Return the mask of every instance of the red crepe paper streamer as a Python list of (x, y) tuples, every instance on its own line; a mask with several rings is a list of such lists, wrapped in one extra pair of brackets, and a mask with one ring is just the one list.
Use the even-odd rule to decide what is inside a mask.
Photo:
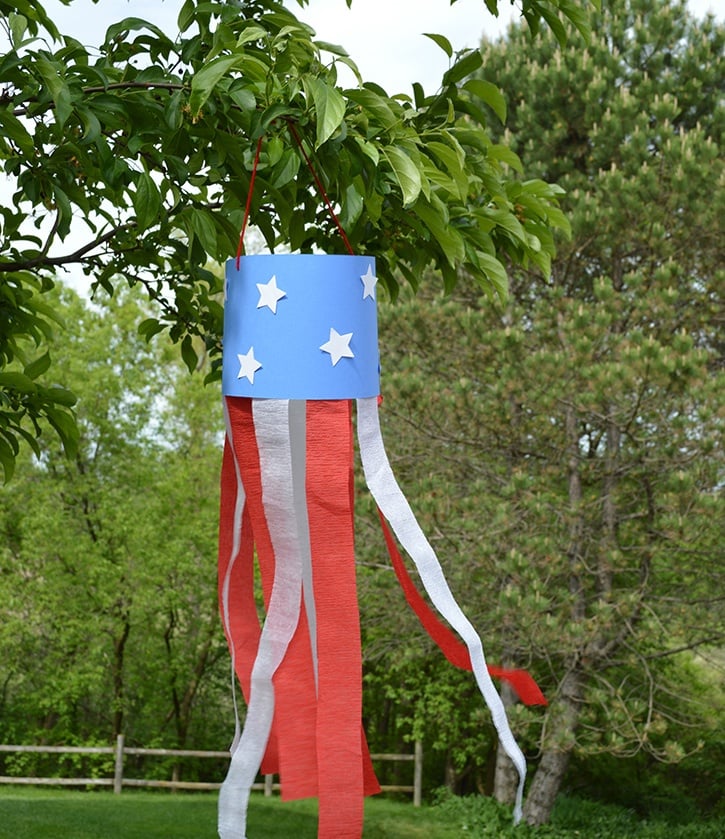
[[(451, 664), (463, 670), (472, 671), (471, 659), (467, 648), (446, 624), (439, 619), (417, 589), (409, 573), (382, 513), (378, 511), (386, 544), (396, 576), (401, 586), (407, 602), (430, 637), (437, 645)], [(523, 703), (528, 706), (547, 705), (547, 701), (535, 680), (528, 671), (521, 669), (508, 669), (487, 664), (488, 672), (493, 676), (509, 683)]]

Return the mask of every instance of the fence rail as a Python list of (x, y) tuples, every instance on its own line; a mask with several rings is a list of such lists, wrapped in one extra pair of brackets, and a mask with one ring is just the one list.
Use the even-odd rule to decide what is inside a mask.
[[(123, 735), (118, 735), (115, 746), (99, 747), (46, 746), (28, 745), (0, 745), (0, 753), (82, 754), (87, 755), (112, 755), (114, 759), (114, 774), (112, 778), (68, 778), (0, 776), (0, 784), (75, 786), (105, 786), (113, 788), (114, 793), (121, 794), (123, 787), (138, 787), (192, 790), (216, 790), (221, 787), (219, 783), (172, 780), (152, 780), (128, 778), (124, 776), (125, 756), (185, 757), (229, 759), (229, 751), (173, 750), (169, 749), (126, 747)], [(412, 785), (381, 785), (381, 791), (412, 793), (414, 806), (420, 806), (422, 799), (422, 773), (423, 751), (421, 742), (416, 740), (414, 754), (371, 754), (372, 761), (410, 762), (414, 764)], [(265, 775), (263, 783), (255, 783), (252, 789), (264, 791), (265, 795), (270, 796), (281, 787), (271, 775)]]

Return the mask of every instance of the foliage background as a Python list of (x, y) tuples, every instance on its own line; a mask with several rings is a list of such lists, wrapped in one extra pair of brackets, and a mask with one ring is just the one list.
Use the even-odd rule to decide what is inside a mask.
[[(371, 88), (341, 94), (301, 24), (282, 36), (283, 20), (267, 19), (264, 39), (251, 19), (192, 29), (182, 47), (136, 23), (119, 26), (90, 65), (71, 38), (56, 52), (31, 44), (1, 64), (4, 170), (17, 174), (18, 199), (2, 211), (2, 359), (4, 470), (19, 468), (0, 498), (0, 740), (103, 744), (121, 730), (136, 745), (224, 747), (231, 718), (228, 663), (217, 615), (214, 565), (220, 418), (219, 396), (201, 384), (217, 359), (221, 281), (208, 257), (229, 254), (241, 215), (238, 193), (225, 192), (224, 174), (248, 180), (254, 142), (242, 149), (228, 137), (268, 135), (259, 176), (279, 215), (260, 199), (252, 216), (272, 244), (287, 232), (303, 248), (332, 241), (336, 233), (309, 194), (310, 178), (284, 135), (287, 116), (300, 121), (356, 246), (383, 254), (383, 275), (397, 304), (381, 304), (385, 434), (394, 469), (440, 554), (455, 591), (485, 639), (489, 660), (531, 668), (552, 702), (546, 711), (511, 706), (511, 718), (534, 766), (552, 762), (560, 787), (682, 820), (719, 807), (722, 782), (723, 367), (722, 362), (722, 25), (692, 21), (679, 1), (616, 0), (595, 19), (591, 42), (543, 33), (532, 43), (520, 28), (455, 65), (439, 96), (408, 103)], [(491, 728), (469, 676), (450, 671), (404, 607), (364, 492), (360, 493), (358, 524), (361, 605), (365, 638), (366, 725), (374, 751), (407, 751), (416, 737), (426, 744), (426, 787), (507, 794)], [(30, 206), (50, 219), (61, 241), (74, 212), (93, 217), (91, 249), (52, 260), (51, 239), (23, 238)], [(93, 305), (52, 284), (52, 270), (75, 259), (99, 285)], [(180, 48), (191, 67), (184, 86), (166, 88)], [(266, 86), (261, 67), (299, 74), (299, 84)], [(45, 773), (41, 758), (4, 759), (7, 771)], [(149, 51), (153, 68), (129, 70), (133, 51)], [(508, 299), (491, 293), (501, 281), (504, 265), (511, 284)], [(571, 226), (571, 242), (560, 239), (555, 260), (553, 228)], [(123, 92), (89, 91), (98, 76)], [(18, 44), (36, 24), (28, 14), (25, 30), (14, 17)], [(184, 365), (163, 339), (164, 330), (180, 343)], [(186, 778), (210, 770), (184, 765)]]

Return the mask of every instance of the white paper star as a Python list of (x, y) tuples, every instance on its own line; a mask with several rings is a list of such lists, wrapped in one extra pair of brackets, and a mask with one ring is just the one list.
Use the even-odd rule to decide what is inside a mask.
[(353, 333), (339, 334), (334, 328), (330, 328), (330, 336), (328, 342), (320, 346), (321, 350), (330, 354), (333, 367), (335, 366), (342, 357), (354, 358), (354, 354), (349, 346)]
[(372, 271), (372, 265), (369, 264), (365, 275), (361, 275), (361, 279), (363, 283), (364, 287), (363, 300), (370, 296), (374, 301), (375, 297), (375, 288), (378, 280)]
[(253, 346), (249, 350), (246, 354), (236, 354), (240, 363), (240, 369), (237, 379), (247, 378), (251, 384), (254, 384), (254, 378), (255, 372), (261, 368), (262, 364), (255, 359)]
[(278, 288), (276, 275), (273, 275), (267, 283), (256, 283), (260, 296), (257, 308), (268, 307), (276, 315), (277, 305), (278, 301), (286, 296), (286, 292)]

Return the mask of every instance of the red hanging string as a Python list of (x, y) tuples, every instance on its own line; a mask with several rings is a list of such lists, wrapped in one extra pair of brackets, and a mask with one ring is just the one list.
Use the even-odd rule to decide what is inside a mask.
[(245, 210), (236, 256), (236, 269), (239, 270), (240, 264), (240, 259), (244, 249), (244, 237), (250, 213), (254, 184), (259, 163), (263, 137), (260, 137), (257, 144), (255, 157), (251, 174)]
[(354, 252), (346, 233), (339, 220), (323, 185), (314, 167), (310, 158), (305, 150), (301, 139), (293, 122), (288, 120), (287, 124), (291, 133), (297, 144), (314, 179), (319, 192), (325, 202), (330, 214), (336, 225), (346, 247), (350, 254), (354, 256)]
[[(341, 236), (349, 254), (354, 255), (354, 251), (346, 233), (334, 210), (332, 203), (313, 164), (304, 147), (294, 123), (288, 121), (288, 127), (302, 154), (308, 168), (312, 175), (318, 190)], [(254, 184), (258, 168), (263, 137), (260, 137), (257, 144), (255, 157), (251, 175), (244, 216), (236, 256), (236, 269), (239, 270), (241, 257), (244, 250), (244, 237), (250, 213)]]

